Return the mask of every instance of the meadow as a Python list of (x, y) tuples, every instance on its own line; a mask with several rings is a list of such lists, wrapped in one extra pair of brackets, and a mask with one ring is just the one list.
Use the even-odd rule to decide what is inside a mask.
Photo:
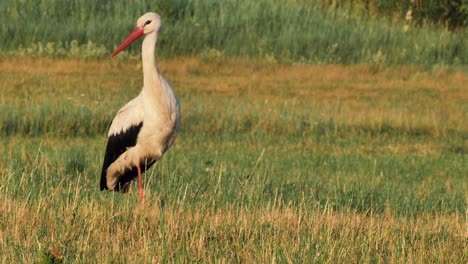
[(126, 195), (98, 191), (98, 180), (106, 139), (106, 129), (116, 110), (139, 92), (142, 81), (139, 61), (126, 58), (98, 61), (23, 57), (4, 59), (0, 62), (1, 95), (0, 114), (1, 149), (0, 154), (0, 254), (2, 262), (189, 262), (274, 262), (287, 263), (310, 262), (378, 262), (382, 263), (421, 262), (464, 263), (467, 259), (466, 176), (468, 172), (466, 150), (467, 77), (463, 71), (445, 70), (430, 71), (414, 66), (379, 69), (366, 65), (288, 65), (233, 58), (204, 59), (191, 57), (159, 60), (161, 72), (170, 80), (181, 100), (183, 117), (182, 128), (175, 145), (154, 168), (144, 176), (147, 201), (140, 205), (135, 185)]
[[(163, 263), (171, 262), (244, 263), (468, 263), (467, 148), (468, 129), (467, 48), (464, 27), (452, 32), (438, 24), (413, 24), (406, 30), (401, 14), (382, 16), (370, 13), (364, 16), (359, 8), (326, 10), (319, 5), (320, 1), (296, 0), (243, 0), (207, 1), (189, 0), (133, 1), (39, 0), (33, 5), (26, 1), (0, 0), (0, 129), (0, 262), (5, 263)], [(135, 20), (145, 11), (156, 11), (162, 15), (164, 23), (156, 54), (159, 69), (174, 88), (181, 102), (182, 126), (175, 144), (156, 165), (144, 175), (146, 202), (139, 203), (136, 185), (126, 194), (99, 191), (99, 180), (108, 127), (117, 110), (139, 93), (142, 83), (139, 43), (112, 59), (110, 53), (134, 27)]]

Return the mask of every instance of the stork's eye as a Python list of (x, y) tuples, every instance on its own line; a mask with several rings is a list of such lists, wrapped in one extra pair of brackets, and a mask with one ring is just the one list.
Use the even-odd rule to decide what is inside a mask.
[(151, 23), (151, 20), (147, 20), (144, 25), (145, 26)]

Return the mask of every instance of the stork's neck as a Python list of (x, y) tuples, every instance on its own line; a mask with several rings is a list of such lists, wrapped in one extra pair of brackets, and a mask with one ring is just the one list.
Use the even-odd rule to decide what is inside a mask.
[(143, 41), (142, 46), (142, 62), (143, 66), (144, 84), (144, 89), (148, 90), (149, 89), (159, 89), (161, 85), (160, 86), (160, 81), (158, 72), (156, 67), (155, 58), (155, 50), (157, 39), (157, 32), (153, 32), (147, 35), (146, 35)]

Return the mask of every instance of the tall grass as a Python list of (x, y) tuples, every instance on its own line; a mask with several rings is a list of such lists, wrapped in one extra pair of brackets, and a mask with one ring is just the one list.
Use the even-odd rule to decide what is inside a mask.
[[(256, 1), (238, 0), (210, 1), (187, 0), (171, 1), (122, 1), (100, 2), (81, 0), (65, 1), (61, 0), (45, 1), (36, 1), (34, 5), (27, 2), (15, 0), (5, 0), (0, 3), (0, 8), (4, 13), (0, 18), (0, 51), (18, 54), (37, 55), (55, 57), (80, 57), (79, 54), (67, 52), (71, 47), (72, 41), (76, 41), (77, 46), (92, 45), (98, 52), (85, 52), (84, 57), (99, 57), (106, 56), (102, 50), (109, 52), (121, 41), (132, 28), (137, 18), (146, 11), (155, 11), (162, 14), (164, 22), (163, 33), (160, 39), (158, 54), (166, 57), (181, 55), (198, 55), (213, 52), (222, 56), (241, 56), (266, 59), (271, 61), (317, 63), (368, 63), (381, 65), (388, 64), (465, 65), (467, 56), (466, 43), (462, 34), (455, 34), (437, 28), (425, 27), (405, 33), (402, 24), (381, 19), (377, 20), (354, 15), (342, 10), (327, 12), (319, 7), (318, 1)], [(139, 50), (135, 46), (132, 51)]]

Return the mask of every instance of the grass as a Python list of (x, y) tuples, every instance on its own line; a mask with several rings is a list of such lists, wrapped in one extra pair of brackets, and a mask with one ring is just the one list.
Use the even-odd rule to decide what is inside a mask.
[(175, 145), (145, 177), (147, 202), (140, 206), (135, 187), (126, 195), (99, 192), (98, 183), (107, 126), (118, 108), (138, 94), (142, 84), (140, 63), (131, 59), (98, 61), (35, 59), (21, 57), (4, 59), (0, 63), (0, 142), (0, 254), (2, 262), (258, 262), (377, 262), (381, 263), (424, 262), (464, 263), (467, 259), (467, 163), (466, 148), (467, 78), (465, 72), (453, 70), (426, 70), (413, 66), (378, 69), (367, 65), (341, 66), (281, 65), (255, 60), (216, 58), (180, 58), (160, 61), (160, 69), (176, 90), (182, 105), (182, 130)]
[(37, 1), (35, 5), (19, 0), (5, 0), (0, 3), (0, 9), (5, 11), (0, 18), (0, 53), (7, 54), (59, 58), (103, 58), (118, 45), (134, 27), (136, 19), (145, 12), (154, 11), (162, 15), (164, 22), (158, 55), (167, 57), (211, 55), (233, 57), (247, 57), (257, 59), (265, 59), (276, 62), (321, 64), (340, 63), (350, 64), (365, 63), (379, 66), (415, 64), (434, 66), (465, 66), (468, 58), (463, 28), (458, 34), (450, 32), (436, 25), (428, 25), (405, 32), (403, 16), (396, 16), (400, 19), (375, 18), (345, 9), (326, 12), (317, 1), (297, 1), (263, 0), (254, 2), (245, 0), (201, 1), (178, 0), (146, 1), (113, 1), (105, 3), (81, 0), (59, 0)]

